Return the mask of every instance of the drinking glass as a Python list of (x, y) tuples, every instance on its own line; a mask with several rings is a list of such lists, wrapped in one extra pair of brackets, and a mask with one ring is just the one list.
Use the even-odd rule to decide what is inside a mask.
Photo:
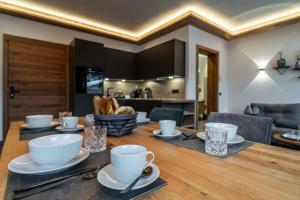
[(66, 111), (64, 112), (59, 112), (59, 121), (61, 125), (62, 123), (62, 118), (67, 117), (71, 117), (72, 116), (72, 112), (68, 112)]
[(94, 153), (95, 152), (100, 152), (106, 150), (107, 142), (107, 128), (104, 126), (89, 126), (91, 127), (86, 127), (85, 130), (84, 140), (85, 148), (87, 148), (90, 152)]
[(227, 145), (228, 147), (227, 141), (227, 137), (228, 135), (227, 130), (219, 129), (207, 129), (206, 131), (205, 150), (208, 154), (216, 156), (222, 156), (227, 155)]
[(93, 114), (87, 114), (85, 117), (85, 126), (87, 127), (94, 126), (94, 121), (95, 123), (94, 116)]

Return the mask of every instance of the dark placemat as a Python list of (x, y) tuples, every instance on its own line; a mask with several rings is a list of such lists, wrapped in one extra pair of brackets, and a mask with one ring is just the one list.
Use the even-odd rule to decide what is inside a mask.
[[(157, 137), (153, 135), (152, 137), (174, 144), (181, 146), (204, 153), (208, 155), (210, 155), (205, 152), (205, 141), (204, 141), (199, 138), (195, 138), (198, 136), (194, 136), (194, 139), (186, 140), (182, 140), (187, 137), (181, 135), (173, 139), (162, 139)], [(228, 151), (227, 155), (223, 156), (213, 156), (215, 157), (223, 159), (230, 157), (244, 149), (245, 149), (254, 144), (253, 142), (248, 141), (244, 141), (244, 142), (237, 144), (229, 144), (228, 147), (227, 151)], [(196, 133), (193, 131), (184, 131), (187, 135), (192, 135)]]
[[(79, 177), (78, 178), (73, 179), (54, 188), (48, 190), (41, 193), (30, 196), (22, 199), (27, 200), (39, 200), (43, 199), (52, 200), (94, 200), (98, 199), (105, 200), (125, 200), (134, 199), (148, 193), (167, 184), (161, 177), (151, 184), (143, 188), (131, 191), (124, 195), (120, 195), (119, 191), (110, 189), (105, 187), (98, 183), (97, 179), (83, 180)], [(82, 168), (95, 166), (99, 166), (105, 163), (110, 162), (110, 150), (106, 150), (106, 151), (98, 153), (93, 153), (83, 162), (75, 166), (64, 171), (53, 174), (43, 175), (23, 175), (9, 172), (8, 177), (6, 190), (5, 195), (5, 200), (10, 200), (13, 196), (13, 187), (18, 186), (25, 185), (49, 179), (58, 176), (63, 175)]]
[[(50, 128), (42, 129), (44, 128), (38, 129), (29, 129), (21, 128), (19, 129), (20, 133), (20, 140), (30, 140), (39, 137), (50, 135), (61, 133), (62, 132), (58, 132), (53, 128), (48, 129)], [(63, 132), (66, 133), (79, 133), (83, 131), (75, 131), (73, 132)]]

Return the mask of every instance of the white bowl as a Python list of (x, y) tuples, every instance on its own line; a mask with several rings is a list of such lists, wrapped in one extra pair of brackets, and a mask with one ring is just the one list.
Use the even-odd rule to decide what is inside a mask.
[(206, 123), (205, 125), (205, 129), (206, 131), (210, 129), (220, 129), (225, 130), (223, 129), (227, 130), (228, 138), (229, 139), (231, 139), (235, 137), (237, 132), (238, 128), (236, 125), (224, 123)]
[(26, 123), (31, 126), (38, 126), (49, 125), (51, 122), (53, 118), (53, 115), (28, 115), (30, 116), (26, 116)]
[(53, 135), (45, 136), (30, 140), (28, 144), (30, 153), (33, 160), (39, 164), (44, 165), (51, 165), (51, 166), (63, 164), (71, 160), (79, 153), (83, 138), (83, 136), (79, 134), (57, 134)]

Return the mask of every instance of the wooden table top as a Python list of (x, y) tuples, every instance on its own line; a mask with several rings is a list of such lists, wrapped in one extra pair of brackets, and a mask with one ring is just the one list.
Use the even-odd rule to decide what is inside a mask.
[[(126, 136), (109, 138), (109, 143), (113, 145), (130, 144), (138, 144), (143, 145), (155, 153), (155, 162), (161, 170), (161, 177), (168, 182), (168, 185), (145, 196), (144, 199), (167, 200), (171, 199), (175, 200), (180, 199), (208, 199), (212, 200), (223, 199), (234, 199), (238, 200), (251, 199), (256, 200), (260, 199), (285, 200), (293, 199), (300, 200), (300, 152), (292, 150), (260, 144), (255, 144), (248, 148), (226, 159), (220, 159), (195, 151), (159, 140), (150, 136), (152, 132), (158, 125), (150, 125), (140, 126), (131, 134)], [(27, 141), (19, 141), (19, 127), (21, 122), (11, 124), (1, 157), (0, 170), (1, 170), (0, 185), (0, 193), (2, 197), (5, 191), (7, 176), (7, 165), (10, 160), (24, 153), (28, 152)]]
[(284, 143), (286, 143), (291, 145), (300, 146), (300, 142), (295, 141), (283, 138), (283, 137), (280, 136), (283, 134), (275, 134), (274, 133), (273, 138)]

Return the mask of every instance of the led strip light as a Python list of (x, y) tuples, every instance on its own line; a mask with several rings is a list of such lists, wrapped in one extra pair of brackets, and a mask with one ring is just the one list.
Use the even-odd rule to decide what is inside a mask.
[(147, 27), (138, 33), (134, 33), (101, 23), (80, 17), (67, 14), (49, 8), (15, 0), (0, 0), (0, 9), (16, 13), (18, 13), (38, 18), (76, 27), (117, 37), (136, 42), (140, 41), (148, 36), (172, 25), (188, 17), (194, 17), (226, 33), (231, 36), (235, 36), (271, 25), (295, 19), (300, 18), (300, 6), (295, 6), (294, 8), (284, 11), (247, 23), (234, 27), (229, 22), (223, 21), (221, 17), (212, 12), (207, 11), (206, 9), (200, 10), (197, 8), (192, 6), (188, 6), (177, 11), (162, 19), (148, 27)]

